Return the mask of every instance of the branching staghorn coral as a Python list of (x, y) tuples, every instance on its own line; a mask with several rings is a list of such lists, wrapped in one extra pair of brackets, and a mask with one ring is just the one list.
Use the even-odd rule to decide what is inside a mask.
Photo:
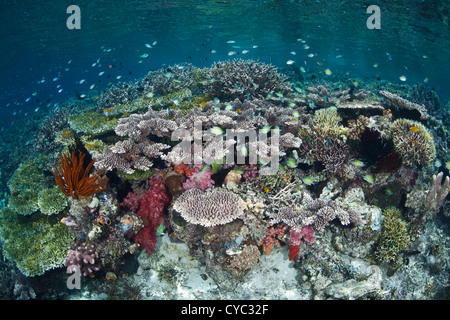
[(274, 66), (252, 60), (235, 59), (230, 61), (220, 61), (215, 63), (208, 69), (207, 74), (210, 80), (205, 89), (206, 94), (212, 97), (217, 97), (223, 99), (233, 99), (237, 98), (243, 101), (247, 99), (264, 99), (268, 93), (276, 93), (287, 94), (291, 89), (287, 83), (284, 75), (280, 74)]

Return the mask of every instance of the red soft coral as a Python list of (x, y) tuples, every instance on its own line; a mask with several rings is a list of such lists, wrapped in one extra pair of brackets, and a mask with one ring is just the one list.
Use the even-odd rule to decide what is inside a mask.
[(153, 252), (156, 242), (156, 231), (160, 224), (164, 222), (164, 213), (171, 200), (161, 177), (154, 177), (149, 180), (150, 187), (144, 193), (140, 192), (129, 193), (122, 204), (130, 210), (136, 212), (138, 216), (142, 219), (144, 226), (134, 237), (134, 241), (140, 244), (142, 248), (146, 249), (147, 254)]

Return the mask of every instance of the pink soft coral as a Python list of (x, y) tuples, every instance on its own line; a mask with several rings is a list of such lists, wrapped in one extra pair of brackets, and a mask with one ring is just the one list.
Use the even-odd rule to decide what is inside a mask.
[(134, 237), (134, 241), (140, 244), (142, 248), (146, 249), (147, 254), (153, 252), (156, 242), (156, 231), (160, 224), (164, 222), (164, 212), (169, 204), (171, 199), (162, 181), (162, 177), (154, 177), (149, 180), (150, 187), (144, 193), (138, 192), (129, 193), (122, 203), (123, 206), (136, 213), (142, 219), (144, 226)]
[(195, 165), (192, 167), (196, 170), (191, 175), (186, 182), (183, 183), (183, 188), (186, 190), (197, 188), (203, 190), (204, 190), (213, 186), (215, 181), (211, 178), (213, 173), (212, 172), (211, 168), (209, 167), (205, 170), (203, 172), (199, 171), (202, 169), (203, 165), (199, 164), (201, 165)]

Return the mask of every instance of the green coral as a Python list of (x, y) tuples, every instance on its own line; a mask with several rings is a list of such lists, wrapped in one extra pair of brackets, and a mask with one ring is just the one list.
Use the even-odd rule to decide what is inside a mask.
[(137, 180), (147, 180), (152, 174), (152, 170), (146, 170), (146, 171), (135, 169), (133, 173), (131, 174), (126, 173), (122, 171), (118, 171), (118, 175), (122, 178), (130, 181)]
[(94, 135), (99, 135), (114, 131), (114, 130), (118, 123), (118, 119), (105, 115), (102, 111), (98, 110), (96, 111), (92, 111), (85, 113), (71, 115), (68, 119), (68, 123), (73, 130), (79, 133), (82, 133)]
[(314, 124), (314, 128), (322, 137), (327, 138), (334, 138), (345, 137), (347, 134), (348, 128), (343, 127), (340, 123), (342, 119), (338, 114), (336, 107), (332, 106), (332, 107), (316, 110), (313, 119)]
[(39, 192), (38, 197), (38, 205), (40, 210), (42, 214), (50, 215), (59, 213), (64, 210), (67, 206), (68, 202), (67, 197), (63, 194), (58, 186), (43, 190)]
[(407, 224), (402, 218), (401, 212), (398, 208), (390, 207), (384, 211), (384, 217), (381, 234), (375, 252), (376, 259), (382, 262), (392, 263), (395, 267), (399, 267), (401, 264), (401, 251), (407, 248), (411, 241)]
[(392, 136), (395, 150), (400, 153), (405, 164), (409, 166), (422, 165), (430, 165), (436, 157), (436, 151), (434, 142), (432, 136), (425, 126), (418, 122), (405, 119), (397, 119), (392, 126)]
[(74, 239), (73, 235), (69, 233), (68, 228), (63, 224), (59, 222), (56, 216), (48, 216), (38, 213), (28, 217), (18, 215), (14, 209), (8, 206), (0, 209), (0, 234), (3, 244), (3, 251), (6, 258), (15, 262), (17, 266), (24, 275), (32, 277), (38, 275), (42, 275), (48, 270), (61, 267), (66, 256), (69, 248), (73, 243)]
[(192, 93), (189, 89), (185, 88), (180, 90), (175, 91), (162, 96), (145, 95), (138, 99), (130, 103), (124, 104), (119, 104), (108, 108), (103, 111), (107, 116), (117, 116), (122, 115), (124, 116), (131, 113), (141, 111), (145, 111), (150, 108), (155, 109), (160, 109), (167, 106), (171, 106), (174, 99), (178, 99), (182, 101), (191, 97)]
[(44, 175), (39, 166), (31, 157), (30, 159), (20, 164), (19, 166), (13, 174), (7, 184), (11, 192), (9, 199), (9, 204), (20, 214), (25, 215), (29, 215), (37, 211), (39, 208), (37, 201), (38, 193), (46, 187), (43, 183)]

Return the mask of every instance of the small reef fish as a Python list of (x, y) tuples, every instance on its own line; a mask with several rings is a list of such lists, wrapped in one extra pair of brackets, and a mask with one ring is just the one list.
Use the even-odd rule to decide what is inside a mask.
[(286, 64), (291, 65), (295, 63), (295, 61), (293, 60), (288, 60), (286, 63)]
[(76, 223), (74, 219), (70, 217), (65, 217), (61, 219), (60, 222), (69, 227), (72, 226), (76, 226)]
[(149, 57), (149, 54), (147, 53), (143, 53), (145, 54), (140, 55), (140, 57), (145, 59)]
[(170, 78), (174, 75), (173, 74), (172, 72), (166, 72), (164, 75), (164, 77), (169, 78)]
[(447, 161), (445, 164), (445, 168), (448, 170), (450, 170), (450, 161)]
[(406, 76), (403, 75), (398, 78), (402, 81), (406, 81), (407, 80)]
[(384, 191), (386, 195), (387, 194), (389, 196), (393, 194), (393, 192), (390, 188), (386, 188)]
[(295, 51), (291, 51), (290, 54), (292, 55), (296, 55), (296, 52)]
[(351, 159), (351, 161), (350, 161), (354, 166), (359, 167), (364, 167), (365, 165), (365, 163), (357, 159)]
[(219, 104), (220, 103), (220, 99), (217, 97), (216, 96), (213, 100), (214, 104)]
[(292, 168), (296, 168), (297, 167), (297, 163), (295, 159), (294, 158), (290, 158), (286, 161), (288, 162), (286, 163), (288, 167)]
[(375, 181), (373, 176), (369, 174), (364, 174), (362, 177), (363, 180), (371, 184), (374, 184)]
[(156, 232), (156, 236), (159, 236), (164, 234), (165, 227), (164, 224), (161, 224), (158, 228)]
[(248, 155), (248, 150), (246, 146), (244, 145), (242, 145), (241, 150), (241, 154), (245, 157), (249, 156)]
[(236, 52), (234, 51), (230, 51), (229, 53), (228, 51), (228, 56), (232, 56), (236, 54)]
[(228, 40), (227, 43), (229, 44), (233, 44), (236, 42), (233, 40)]
[(302, 179), (303, 183), (309, 186), (315, 184), (315, 182), (313, 178), (309, 176), (303, 176)]
[(308, 55), (309, 59), (310, 58), (314, 57), (314, 55), (315, 54), (311, 53), (309, 54)]
[(211, 128), (210, 131), (212, 134), (217, 135), (222, 135), (224, 132), (225, 131), (221, 128), (217, 126), (215, 126)]
[(267, 125), (263, 127), (260, 131), (260, 133), (264, 133), (265, 134), (269, 132), (271, 128), (271, 126), (269, 125)]
[(332, 72), (328, 67), (325, 71), (326, 76), (327, 75), (331, 75), (332, 73)]
[(246, 54), (250, 51), (247, 50), (242, 50), (242, 54)]
[(436, 159), (434, 165), (434, 166), (438, 168), (442, 166), (442, 162), (438, 159)]
[(180, 101), (178, 98), (176, 98), (172, 101), (175, 106), (179, 106), (181, 102)]
[(228, 111), (232, 111), (233, 110), (233, 106), (230, 104), (229, 104), (225, 106), (225, 110)]

